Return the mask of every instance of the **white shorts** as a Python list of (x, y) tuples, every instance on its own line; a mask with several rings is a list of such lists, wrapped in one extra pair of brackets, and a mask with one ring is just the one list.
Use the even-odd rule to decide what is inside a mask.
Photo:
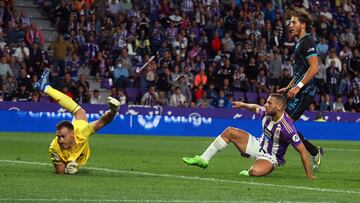
[(259, 138), (254, 137), (253, 135), (249, 134), (249, 136), (246, 151), (246, 155), (256, 160), (261, 159), (271, 162), (274, 168), (278, 166), (278, 161), (277, 163), (276, 157), (274, 157), (268, 153), (264, 153), (264, 152), (260, 150), (260, 143)]

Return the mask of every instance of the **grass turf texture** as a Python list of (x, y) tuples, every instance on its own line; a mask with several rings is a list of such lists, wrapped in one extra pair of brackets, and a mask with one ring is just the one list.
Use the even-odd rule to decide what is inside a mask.
[[(36, 133), (0, 133), (0, 202), (37, 202), (56, 201), (87, 202), (91, 201), (108, 202), (206, 202), (289, 201), (314, 202), (357, 202), (360, 198), (360, 177), (359, 168), (360, 142), (328, 141), (314, 141), (327, 149), (319, 172), (315, 174), (319, 179), (312, 181), (306, 179), (299, 155), (290, 146), (286, 158), (287, 162), (285, 166), (277, 169), (268, 176), (259, 178), (238, 176), (239, 171), (246, 169), (252, 164), (252, 159), (241, 158), (238, 152), (233, 145), (229, 145), (225, 150), (217, 154), (210, 163), (208, 169), (204, 170), (193, 166), (187, 166), (180, 159), (184, 156), (192, 156), (204, 151), (213, 138), (136, 136), (96, 135), (91, 138), (90, 144), (92, 154), (86, 166), (76, 176), (64, 175), (56, 175), (53, 171), (47, 151), (54, 134)], [(8, 162), (4, 160), (12, 160), (17, 162)]]

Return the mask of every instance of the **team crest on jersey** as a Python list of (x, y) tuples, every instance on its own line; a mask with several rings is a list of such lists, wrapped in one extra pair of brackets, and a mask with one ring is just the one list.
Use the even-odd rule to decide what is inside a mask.
[(298, 142), (300, 140), (300, 136), (299, 138), (298, 134), (296, 134), (292, 136), (292, 140), (295, 142)]

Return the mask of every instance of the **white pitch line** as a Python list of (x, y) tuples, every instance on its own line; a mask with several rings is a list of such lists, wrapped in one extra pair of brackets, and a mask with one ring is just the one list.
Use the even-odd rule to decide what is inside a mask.
[(356, 152), (360, 152), (360, 150), (354, 149), (348, 149), (334, 148), (324, 148), (326, 152), (327, 150), (334, 151), (343, 151)]
[(47, 199), (43, 198), (39, 199), (31, 198), (0, 198), (0, 201), (6, 201), (4, 202), (11, 201), (24, 201), (45, 202), (94, 202), (138, 202), (151, 203), (156, 202), (163, 203), (161, 202), (172, 203), (203, 203), (207, 202), (212, 203), (228, 203), (226, 202), (235, 203), (246, 203), (250, 201), (224, 201), (204, 200), (203, 201), (197, 200), (162, 200), (158, 199), (150, 200), (146, 200), (126, 199), (118, 199), (120, 200), (114, 199)]
[[(207, 181), (215, 182), (228, 183), (259, 186), (263, 186), (271, 188), (291, 189), (295, 189), (321, 192), (336, 193), (351, 194), (360, 195), (360, 191), (347, 190), (343, 190), (324, 188), (316, 188), (300, 186), (284, 185), (280, 185), (267, 183), (251, 182), (239, 181), (220, 179), (212, 178), (208, 178), (193, 176), (186, 176), (166, 174), (160, 174), (147, 172), (133, 171), (129, 171), (114, 169), (103, 168), (93, 167), (83, 167), (86, 169), (97, 171), (117, 173), (141, 175), (145, 176), (164, 177), (180, 179)], [(52, 165), (48, 163), (36, 162), (23, 161), (11, 160), (0, 160), (0, 162), (19, 164), (37, 165), (48, 166)]]

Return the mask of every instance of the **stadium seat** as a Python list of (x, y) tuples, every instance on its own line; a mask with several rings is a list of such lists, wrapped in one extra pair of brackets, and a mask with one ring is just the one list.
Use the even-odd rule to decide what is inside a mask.
[(50, 97), (46, 95), (43, 95), (45, 96), (41, 96), (39, 99), (39, 102), (44, 103), (48, 103), (50, 101)]
[(257, 93), (251, 92), (247, 92), (246, 95), (246, 99), (248, 103), (257, 103), (258, 96)]
[(269, 93), (262, 92), (258, 94), (258, 98), (262, 97), (263, 98), (266, 100), (269, 96)]
[(320, 96), (321, 95), (317, 94), (314, 99), (315, 102), (318, 103), (320, 102)]
[(100, 87), (106, 89), (110, 90), (112, 87), (112, 85), (113, 83), (111, 78), (102, 78), (101, 80)]
[(240, 91), (234, 91), (233, 96), (234, 96), (234, 100), (237, 101), (242, 101), (240, 100), (245, 101), (246, 97), (244, 92)]
[(137, 88), (132, 87), (130, 88), (126, 88), (125, 90), (127, 97), (128, 102), (136, 102), (137, 98), (139, 94), (139, 89)]

